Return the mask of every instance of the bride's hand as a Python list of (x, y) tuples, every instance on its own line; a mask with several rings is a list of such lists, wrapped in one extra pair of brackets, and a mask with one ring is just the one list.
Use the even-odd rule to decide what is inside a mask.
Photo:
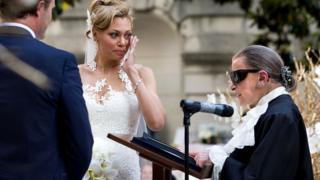
[(123, 63), (123, 67), (125, 71), (129, 70), (130, 68), (134, 68), (135, 60), (135, 49), (137, 44), (139, 40), (137, 37), (138, 36), (134, 36), (130, 37), (130, 45), (128, 49), (128, 54), (125, 58)]

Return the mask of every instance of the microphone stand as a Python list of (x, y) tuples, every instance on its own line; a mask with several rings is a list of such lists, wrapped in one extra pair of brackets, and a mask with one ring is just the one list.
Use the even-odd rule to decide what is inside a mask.
[(183, 109), (184, 115), (183, 122), (185, 129), (184, 133), (185, 137), (184, 136), (185, 140), (184, 142), (185, 150), (185, 159), (184, 163), (185, 175), (185, 180), (188, 180), (189, 178), (189, 130), (190, 122), (190, 118), (193, 114), (194, 113), (190, 112), (186, 109), (182, 107)]
[(233, 112), (233, 108), (230, 106), (225, 105), (221, 105), (214, 107), (209, 107), (211, 106), (205, 104), (203, 105), (199, 102), (194, 101), (190, 100), (181, 100), (180, 102), (180, 106), (182, 109), (184, 113), (184, 117), (183, 122), (185, 129), (184, 127), (185, 143), (185, 153), (184, 157), (185, 159), (184, 163), (185, 173), (185, 180), (188, 180), (189, 174), (189, 135), (190, 117), (195, 113), (200, 111), (203, 112), (208, 112), (212, 113), (217, 114), (224, 117), (228, 117), (232, 116)]

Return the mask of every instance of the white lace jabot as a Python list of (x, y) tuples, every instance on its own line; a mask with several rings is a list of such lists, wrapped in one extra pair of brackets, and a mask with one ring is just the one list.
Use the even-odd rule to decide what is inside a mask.
[(255, 143), (255, 139), (254, 128), (259, 119), (261, 115), (265, 113), (268, 107), (269, 102), (279, 96), (284, 94), (288, 94), (288, 93), (283, 86), (282, 86), (273, 90), (266, 95), (261, 98), (255, 107), (249, 110), (243, 118), (242, 116), (242, 123), (231, 132), (233, 136), (224, 147), (225, 151), (229, 154), (235, 150), (235, 148), (242, 149), (246, 146), (253, 146)]

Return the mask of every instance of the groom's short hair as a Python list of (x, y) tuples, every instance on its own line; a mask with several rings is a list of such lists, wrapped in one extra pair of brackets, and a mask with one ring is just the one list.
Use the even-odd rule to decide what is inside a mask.
[(5, 20), (13, 20), (23, 18), (29, 15), (31, 15), (35, 16), (37, 11), (38, 4), (42, 1), (44, 2), (45, 8), (48, 8), (51, 1), (55, 1), (53, 0), (0, 0), (0, 17)]

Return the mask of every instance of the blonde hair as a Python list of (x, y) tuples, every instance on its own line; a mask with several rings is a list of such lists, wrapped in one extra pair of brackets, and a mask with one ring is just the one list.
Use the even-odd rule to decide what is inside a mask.
[[(90, 6), (89, 11), (90, 17), (89, 17), (92, 24), (92, 28), (97, 30), (99, 31), (103, 31), (109, 28), (115, 17), (128, 17), (132, 23), (133, 18), (131, 14), (130, 10), (128, 6), (124, 1), (125, 0), (93, 0)], [(88, 30), (86, 34), (87, 38), (91, 31), (92, 30)]]

